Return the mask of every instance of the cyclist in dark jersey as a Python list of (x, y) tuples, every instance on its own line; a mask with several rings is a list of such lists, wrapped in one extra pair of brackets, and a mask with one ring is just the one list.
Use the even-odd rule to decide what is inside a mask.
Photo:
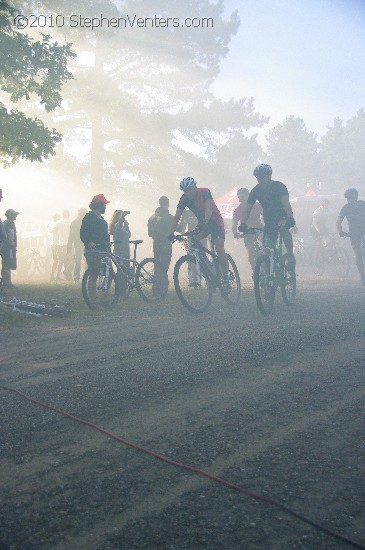
[(203, 239), (210, 235), (212, 236), (223, 274), (223, 292), (228, 293), (231, 291), (228, 276), (228, 263), (224, 247), (225, 231), (223, 219), (212, 197), (210, 190), (206, 188), (197, 188), (197, 183), (193, 177), (186, 177), (180, 183), (180, 188), (184, 193), (181, 197), (178, 204), (172, 229), (173, 234), (176, 230), (185, 208), (189, 208), (195, 215), (198, 221), (198, 227), (200, 230), (196, 237), (199, 240)]
[(278, 225), (284, 222), (283, 239), (288, 255), (287, 265), (290, 271), (295, 271), (295, 259), (293, 253), (293, 243), (292, 236), (289, 229), (295, 226), (292, 209), (289, 200), (289, 194), (286, 186), (281, 181), (275, 181), (271, 179), (272, 169), (270, 165), (261, 163), (255, 169), (253, 173), (259, 183), (250, 191), (241, 219), (241, 224), (238, 229), (244, 233), (247, 229), (247, 221), (254, 205), (258, 200), (263, 210), (263, 217), (265, 225), (264, 233), (264, 237), (268, 237), (275, 243), (278, 233)]
[(351, 188), (346, 191), (344, 195), (347, 200), (347, 204), (342, 207), (337, 220), (337, 228), (341, 237), (347, 234), (343, 232), (342, 223), (345, 217), (347, 220), (351, 244), (355, 255), (357, 267), (361, 277), (362, 284), (365, 286), (365, 274), (363, 252), (361, 244), (362, 239), (365, 238), (365, 201), (361, 200), (358, 200), (358, 192), (356, 188)]

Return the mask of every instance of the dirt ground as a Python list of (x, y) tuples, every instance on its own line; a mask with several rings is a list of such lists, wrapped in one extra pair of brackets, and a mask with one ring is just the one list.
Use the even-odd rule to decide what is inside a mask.
[[(365, 327), (365, 290), (357, 281), (343, 282), (325, 280), (300, 283), (296, 306), (288, 309), (278, 295), (273, 316), (263, 319), (256, 307), (251, 287), (245, 289), (240, 303), (233, 308), (216, 295), (208, 312), (193, 316), (182, 307), (172, 292), (165, 303), (148, 305), (134, 295), (110, 314), (89, 312), (81, 300), (79, 287), (59, 285), (55, 292), (56, 299), (75, 311), (65, 319), (4, 320), (1, 330), (0, 385), (21, 390), (28, 395), (94, 423), (119, 436), (175, 460), (203, 470), (280, 503), (320, 525), (365, 547), (364, 405)], [(343, 550), (353, 546), (319, 530), (280, 509), (188, 471), (184, 471), (109, 438), (87, 427), (0, 389), (1, 436), (0, 443), (0, 550), (76, 549), (169, 550), (285, 550), (290, 549)], [(50, 294), (50, 285), (35, 290), (23, 288), (23, 296)]]

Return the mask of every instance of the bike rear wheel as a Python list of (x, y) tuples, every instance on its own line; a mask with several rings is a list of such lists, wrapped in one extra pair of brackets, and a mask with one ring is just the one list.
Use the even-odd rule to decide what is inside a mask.
[(147, 302), (151, 302), (155, 301), (159, 299), (159, 297), (156, 293), (155, 284), (155, 258), (146, 258), (139, 264), (136, 273), (136, 287), (137, 291), (143, 300)]
[(184, 306), (190, 311), (194, 313), (201, 313), (207, 310), (212, 300), (212, 295), (213, 291), (211, 283), (206, 277), (203, 266), (197, 263), (195, 256), (187, 255), (180, 258), (177, 262), (174, 269), (174, 284), (177, 295)]
[(254, 289), (255, 297), (258, 308), (263, 315), (269, 315), (272, 311), (275, 298), (275, 287), (273, 278), (270, 274), (270, 262), (269, 257), (265, 255), (266, 256), (259, 256), (257, 260), (254, 272)]
[(282, 275), (283, 279), (281, 286), (281, 291), (284, 303), (289, 306), (295, 302), (296, 296), (296, 276), (295, 272), (287, 270), (286, 265), (286, 257), (289, 255), (283, 255), (282, 257), (283, 271)]
[(241, 285), (239, 273), (236, 265), (232, 257), (228, 254), (226, 254), (228, 262), (229, 268), (228, 273), (228, 277), (231, 289), (230, 294), (221, 293), (224, 300), (229, 304), (234, 305), (238, 303), (240, 299), (241, 293)]
[(91, 273), (89, 269), (86, 270), (82, 280), (82, 292), (84, 300), (90, 309), (95, 310), (100, 310), (114, 307), (119, 302), (120, 292), (119, 281), (114, 271), (110, 270), (107, 277), (102, 266), (99, 271), (98, 275)]

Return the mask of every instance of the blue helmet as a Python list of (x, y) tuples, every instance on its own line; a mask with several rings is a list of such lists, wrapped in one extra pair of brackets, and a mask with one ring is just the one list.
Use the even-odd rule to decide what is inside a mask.
[(256, 177), (261, 175), (265, 175), (267, 174), (271, 175), (272, 173), (272, 168), (270, 165), (263, 163), (259, 163), (255, 168), (253, 174)]
[(189, 188), (194, 187), (198, 184), (197, 183), (194, 178), (190, 177), (187, 177), (180, 181), (180, 189), (183, 191)]

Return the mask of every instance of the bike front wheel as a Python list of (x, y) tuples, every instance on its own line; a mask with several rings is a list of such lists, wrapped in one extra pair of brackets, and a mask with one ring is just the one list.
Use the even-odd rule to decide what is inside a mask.
[(158, 300), (159, 296), (156, 292), (155, 284), (156, 280), (155, 275), (155, 262), (154, 258), (146, 258), (139, 264), (136, 273), (136, 287), (137, 291), (143, 300), (147, 302), (152, 302)]
[(288, 271), (286, 267), (286, 259), (288, 255), (284, 255), (282, 258), (283, 269), (282, 276), (281, 292), (284, 303), (289, 306), (295, 302), (296, 296), (296, 275), (294, 271)]
[(254, 272), (254, 289), (255, 297), (258, 308), (263, 315), (269, 315), (272, 311), (275, 298), (275, 288), (274, 279), (270, 272), (270, 260), (268, 256), (259, 256), (257, 260)]
[(82, 280), (82, 292), (84, 300), (90, 309), (95, 310), (100, 310), (114, 307), (119, 302), (120, 292), (119, 282), (116, 274), (111, 270), (107, 276), (102, 267), (97, 275), (91, 273), (89, 269), (86, 270)]
[(207, 279), (201, 264), (196, 260), (195, 256), (187, 255), (180, 258), (177, 262), (174, 269), (174, 284), (177, 295), (184, 306), (190, 311), (194, 313), (201, 313), (207, 310), (212, 300), (213, 289), (209, 279)]
[(226, 254), (229, 268), (228, 271), (228, 276), (230, 287), (231, 289), (229, 293), (221, 293), (224, 300), (228, 303), (232, 305), (237, 304), (240, 299), (241, 293), (241, 285), (239, 273), (236, 265), (232, 257), (228, 254)]

